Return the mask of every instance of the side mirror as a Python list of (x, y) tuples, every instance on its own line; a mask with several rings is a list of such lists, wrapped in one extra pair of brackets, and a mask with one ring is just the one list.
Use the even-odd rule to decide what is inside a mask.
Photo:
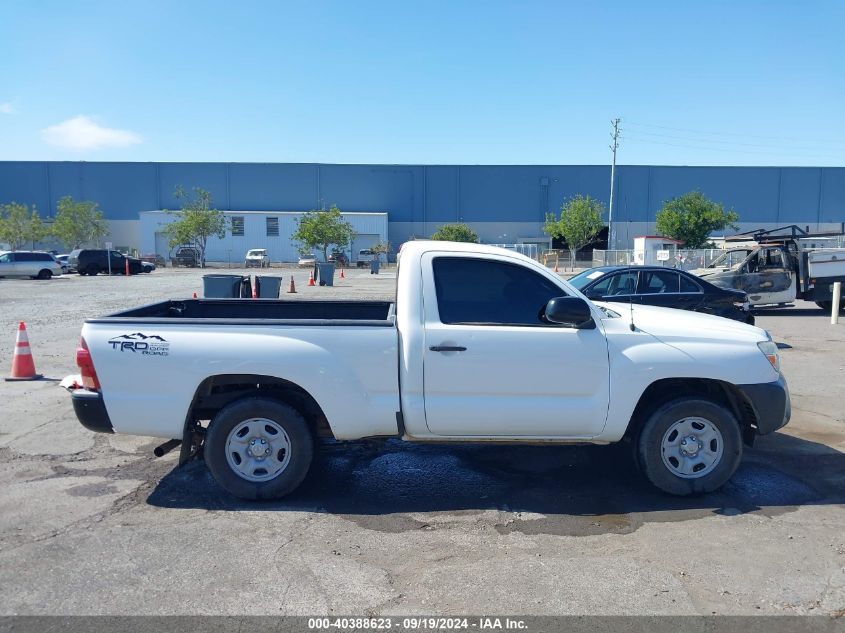
[(547, 321), (551, 323), (577, 329), (590, 329), (595, 328), (595, 323), (593, 320), (591, 311), (586, 301), (579, 297), (571, 297), (565, 296), (551, 299), (547, 304), (544, 311), (544, 316)]
[(589, 290), (585, 293), (588, 298), (592, 300), (601, 300), (603, 299), (603, 295), (600, 291), (594, 290), (590, 289), (592, 290)]

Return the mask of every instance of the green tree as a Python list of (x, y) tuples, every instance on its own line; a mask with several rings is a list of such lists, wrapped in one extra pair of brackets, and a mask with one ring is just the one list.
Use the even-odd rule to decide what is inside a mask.
[(34, 204), (31, 210), (26, 204), (12, 202), (0, 206), (0, 241), (8, 243), (13, 251), (18, 250), (27, 244), (33, 244), (44, 238), (49, 233), (41, 220)]
[(58, 201), (57, 212), (50, 232), (66, 246), (72, 249), (79, 248), (89, 243), (94, 242), (98, 243), (109, 232), (108, 225), (96, 202), (86, 201), (75, 201), (71, 196), (65, 196)]
[(431, 240), (475, 243), (479, 242), (478, 235), (466, 224), (460, 222), (455, 224), (446, 224), (439, 227), (431, 236)]
[(733, 209), (726, 211), (722, 205), (708, 199), (699, 191), (693, 191), (665, 202), (656, 217), (656, 228), (658, 233), (684, 242), (685, 247), (692, 249), (700, 248), (708, 245), (710, 234), (714, 231), (730, 228), (735, 230), (739, 216)]
[(213, 203), (211, 195), (208, 191), (195, 186), (189, 194), (181, 185), (176, 187), (174, 197), (181, 201), (181, 210), (170, 212), (179, 218), (167, 225), (164, 231), (168, 238), (170, 248), (179, 245), (189, 245), (195, 247), (199, 254), (200, 266), (204, 267), (208, 239), (212, 237), (224, 239), (227, 224), (225, 215), (220, 211), (212, 207)]
[(576, 255), (578, 250), (592, 243), (605, 225), (602, 219), (604, 212), (604, 207), (601, 202), (588, 196), (579, 195), (562, 204), (559, 219), (552, 213), (547, 213), (543, 231), (552, 238), (564, 239), (571, 254), (571, 264), (574, 270)]
[(328, 260), (328, 248), (333, 245), (338, 248), (345, 249), (352, 241), (356, 234), (351, 224), (343, 219), (340, 209), (335, 204), (328, 210), (312, 210), (302, 215), (297, 222), (297, 228), (292, 237), (292, 241), (299, 243), (301, 247), (316, 248), (323, 252), (323, 262)]

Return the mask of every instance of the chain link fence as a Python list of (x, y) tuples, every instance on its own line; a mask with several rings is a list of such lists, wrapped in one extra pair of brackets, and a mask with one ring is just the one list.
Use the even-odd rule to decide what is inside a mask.
[[(693, 250), (677, 250), (668, 260), (654, 263), (669, 268), (677, 268), (685, 270), (692, 270), (707, 267), (727, 251), (720, 249), (697, 249)], [(594, 249), (592, 266), (625, 265), (635, 265), (634, 249), (620, 250), (608, 250)], [(739, 262), (730, 262), (731, 265)]]

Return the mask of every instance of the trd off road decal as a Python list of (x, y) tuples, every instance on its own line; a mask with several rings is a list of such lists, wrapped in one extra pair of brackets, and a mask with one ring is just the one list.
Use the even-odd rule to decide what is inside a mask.
[(126, 351), (148, 356), (167, 356), (169, 353), (169, 344), (163, 337), (156, 335), (146, 335), (137, 331), (137, 333), (121, 335), (113, 338), (108, 341), (113, 350)]

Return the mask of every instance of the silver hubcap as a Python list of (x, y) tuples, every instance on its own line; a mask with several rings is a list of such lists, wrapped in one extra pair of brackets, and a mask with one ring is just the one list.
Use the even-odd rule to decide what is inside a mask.
[(233, 471), (245, 480), (256, 482), (271, 480), (285, 470), (290, 462), (291, 450), (290, 439), (282, 427), (272, 420), (261, 418), (253, 418), (244, 421), (234, 427), (227, 437), (226, 444), (226, 455), (228, 464)]
[(691, 479), (702, 477), (711, 472), (719, 463), (724, 452), (723, 439), (720, 430), (708, 419), (697, 417), (688, 417), (680, 420), (671, 425), (664, 435), (661, 444), (662, 459), (667, 468), (675, 475), (682, 478)]

